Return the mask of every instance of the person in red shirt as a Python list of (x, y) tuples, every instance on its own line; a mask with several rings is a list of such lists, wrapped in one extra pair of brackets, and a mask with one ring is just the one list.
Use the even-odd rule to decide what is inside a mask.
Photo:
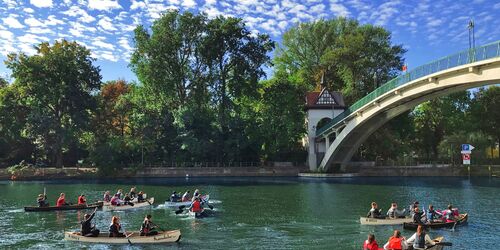
[(201, 202), (199, 198), (196, 198), (191, 205), (191, 211), (197, 213), (202, 212)]
[(65, 201), (65, 194), (63, 193), (61, 193), (59, 198), (58, 199), (56, 203), (56, 206), (59, 207), (68, 205)]
[(379, 250), (379, 248), (378, 244), (375, 239), (375, 236), (372, 234), (368, 234), (368, 239), (364, 242), (363, 246), (363, 250)]
[(405, 238), (401, 236), (401, 234), (399, 230), (395, 230), (393, 236), (389, 238), (388, 242), (384, 245), (384, 249), (391, 250), (400, 250), (407, 249), (406, 239)]
[(81, 194), (78, 198), (78, 205), (86, 205), (86, 199), (84, 194)]

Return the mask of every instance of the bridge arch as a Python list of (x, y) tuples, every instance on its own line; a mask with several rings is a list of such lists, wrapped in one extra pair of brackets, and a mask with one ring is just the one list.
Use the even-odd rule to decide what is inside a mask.
[[(412, 78), (411, 73), (399, 77), (409, 77), (407, 81), (399, 85), (389, 82), (360, 100), (343, 113), (334, 119), (325, 127), (318, 129), (316, 136), (323, 137), (332, 133), (336, 133), (336, 138), (329, 146), (319, 166), (319, 171), (329, 171), (333, 165), (343, 165), (349, 162), (352, 156), (358, 148), (370, 135), (387, 122), (398, 115), (413, 108), (421, 103), (441, 96), (468, 89), (486, 85), (500, 83), (500, 42), (480, 47), (485, 54), (481, 60), (467, 60), (476, 62), (468, 63), (458, 63), (442, 70), (438, 67), (433, 73)], [(493, 49), (494, 53), (486, 54), (486, 50), (490, 53)], [(450, 66), (450, 60), (448, 56), (448, 64)]]

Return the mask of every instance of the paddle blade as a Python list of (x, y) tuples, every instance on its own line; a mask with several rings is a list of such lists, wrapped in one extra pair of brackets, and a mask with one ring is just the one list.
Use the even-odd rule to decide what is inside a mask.
[(448, 246), (452, 246), (452, 243), (450, 242), (439, 242), (435, 244), (437, 245)]

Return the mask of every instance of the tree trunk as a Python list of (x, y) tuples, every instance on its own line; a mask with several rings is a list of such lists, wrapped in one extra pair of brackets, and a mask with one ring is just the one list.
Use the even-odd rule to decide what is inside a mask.
[(219, 137), (219, 152), (217, 157), (220, 162), (225, 163), (225, 140), (227, 135), (226, 112), (226, 107), (227, 103), (226, 96), (226, 80), (223, 63), (223, 58), (220, 58), (219, 62), (220, 82), (221, 80), (219, 93), (221, 100), (219, 110), (219, 121), (221, 128), (221, 133)]

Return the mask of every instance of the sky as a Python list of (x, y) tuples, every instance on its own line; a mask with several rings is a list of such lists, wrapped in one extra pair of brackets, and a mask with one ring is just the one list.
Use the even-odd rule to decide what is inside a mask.
[[(9, 53), (35, 53), (33, 46), (45, 41), (52, 42), (59, 39), (74, 40), (90, 49), (101, 71), (104, 81), (122, 78), (131, 81), (137, 79), (128, 66), (133, 47), (133, 29), (139, 25), (149, 27), (163, 12), (176, 9), (181, 11), (204, 12), (210, 17), (221, 15), (242, 18), (249, 30), (255, 33), (268, 33), (274, 41), (280, 44), (282, 34), (288, 29), (301, 22), (311, 22), (320, 18), (327, 19), (343, 16), (358, 20), (361, 24), (371, 24), (384, 27), (392, 33), (393, 44), (402, 44), (408, 51), (405, 56), (409, 70), (420, 65), (468, 48), (468, 31), (467, 26), (470, 19), (474, 19), (476, 46), (500, 40), (500, 2), (496, 0), (392, 0), (388, 1), (370, 0), (269, 0), (262, 1), (245, 0), (119, 0), (0, 0), (0, 61), (4, 61)], [(0, 68), (0, 76), (11, 81), (8, 70), (2, 62)], [(268, 74), (272, 74), (272, 70), (267, 69)]]

